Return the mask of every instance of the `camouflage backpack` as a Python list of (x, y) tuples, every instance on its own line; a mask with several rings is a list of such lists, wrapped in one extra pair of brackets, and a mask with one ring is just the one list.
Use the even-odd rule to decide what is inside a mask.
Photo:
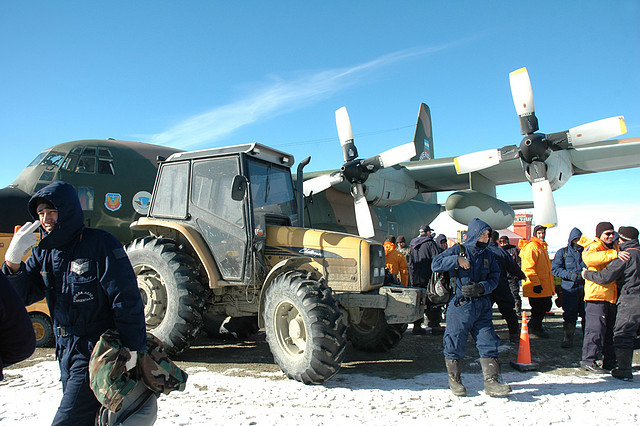
[(171, 361), (164, 351), (161, 341), (151, 334), (147, 332), (146, 343), (146, 350), (138, 353), (138, 361), (136, 367), (127, 373), (124, 366), (129, 358), (129, 350), (124, 347), (116, 330), (107, 330), (97, 343), (92, 353), (89, 366), (90, 386), (99, 402), (110, 411), (116, 412), (121, 409), (123, 400), (134, 388), (140, 379), (146, 387), (155, 393), (163, 393), (167, 394), (174, 390), (184, 391), (188, 375)]

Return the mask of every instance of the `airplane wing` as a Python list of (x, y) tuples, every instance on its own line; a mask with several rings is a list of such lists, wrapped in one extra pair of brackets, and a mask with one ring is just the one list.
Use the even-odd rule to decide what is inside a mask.
[[(602, 141), (567, 150), (573, 169), (573, 174), (577, 175), (616, 170), (636, 167), (640, 167), (640, 138), (626, 138)], [(454, 162), (454, 157), (431, 160), (426, 160), (403, 163), (398, 166), (421, 186), (421, 192), (451, 191), (470, 188), (468, 174), (456, 174)], [(523, 182), (527, 181), (519, 159), (502, 162), (494, 166), (476, 172), (497, 185)]]

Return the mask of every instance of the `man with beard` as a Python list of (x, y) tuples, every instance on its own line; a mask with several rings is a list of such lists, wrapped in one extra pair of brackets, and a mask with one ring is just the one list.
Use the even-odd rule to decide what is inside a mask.
[(529, 303), (531, 307), (531, 315), (529, 323), (529, 331), (535, 336), (542, 338), (550, 338), (549, 334), (543, 327), (543, 320), (546, 313), (552, 308), (552, 297), (555, 292), (555, 288), (553, 276), (551, 270), (551, 262), (549, 257), (545, 240), (546, 232), (546, 227), (538, 225), (534, 228), (532, 239), (521, 248), (520, 256), (522, 260), (522, 270), (526, 277), (523, 283), (523, 296), (529, 298)]
[[(587, 371), (605, 374), (616, 366), (616, 356), (613, 346), (613, 332), (616, 315), (617, 289), (616, 280), (602, 284), (586, 279), (584, 288), (585, 296), (585, 325), (581, 366)], [(613, 260), (619, 258), (624, 261), (628, 260), (631, 255), (627, 252), (618, 252), (619, 247), (614, 241), (616, 236), (613, 225), (609, 222), (599, 222), (596, 227), (596, 236), (593, 241), (583, 236), (579, 242), (584, 248), (582, 255), (585, 265), (592, 271), (601, 271)], [(602, 366), (597, 365), (596, 360), (602, 357)]]
[(637, 228), (629, 226), (621, 226), (618, 231), (621, 243), (621, 253), (630, 253), (628, 261), (623, 261), (621, 257), (610, 262), (605, 269), (598, 272), (585, 270), (581, 273), (584, 278), (596, 283), (604, 283), (616, 281), (619, 293), (613, 339), (614, 348), (617, 360), (617, 366), (611, 370), (612, 376), (624, 380), (632, 380), (632, 362), (634, 347), (634, 339), (636, 338), (640, 323), (640, 246), (638, 242), (639, 232)]

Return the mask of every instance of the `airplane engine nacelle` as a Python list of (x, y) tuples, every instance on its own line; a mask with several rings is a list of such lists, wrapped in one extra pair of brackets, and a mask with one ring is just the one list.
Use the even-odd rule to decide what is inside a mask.
[(419, 192), (415, 185), (415, 181), (404, 174), (390, 168), (385, 168), (369, 176), (365, 183), (365, 196), (370, 205), (376, 207), (385, 207), (400, 204), (410, 200), (417, 196)]
[(512, 225), (515, 217), (514, 209), (506, 203), (483, 193), (471, 190), (455, 192), (448, 197), (445, 206), (447, 212), (453, 219), (462, 224), (467, 225), (472, 219), (477, 217), (487, 223), (495, 230), (504, 229)]
[(563, 186), (570, 178), (573, 174), (573, 167), (569, 155), (569, 151), (565, 150), (553, 152), (545, 162), (547, 166), (547, 177), (550, 183), (551, 189), (554, 191)]
[[(568, 150), (561, 150), (559, 151), (553, 151), (545, 161), (547, 168), (547, 178), (549, 181), (552, 191), (556, 190), (563, 186), (570, 178), (573, 174), (573, 167)], [(531, 177), (525, 170), (525, 176), (531, 184)]]

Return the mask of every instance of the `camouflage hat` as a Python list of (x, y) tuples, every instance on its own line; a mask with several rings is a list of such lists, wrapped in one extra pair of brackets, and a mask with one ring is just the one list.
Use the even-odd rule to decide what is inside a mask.
[(147, 387), (154, 392), (168, 394), (173, 390), (184, 391), (186, 384), (188, 375), (170, 360), (164, 350), (162, 342), (158, 338), (147, 332), (146, 350), (138, 359), (138, 373)]
[(121, 410), (123, 399), (132, 391), (136, 384), (136, 380), (130, 377), (129, 373), (127, 373), (125, 365), (130, 356), (127, 348), (123, 346), (118, 332), (114, 330), (108, 330), (102, 334), (93, 351), (90, 359), (89, 368), (90, 386), (99, 402), (105, 407), (114, 412)]

